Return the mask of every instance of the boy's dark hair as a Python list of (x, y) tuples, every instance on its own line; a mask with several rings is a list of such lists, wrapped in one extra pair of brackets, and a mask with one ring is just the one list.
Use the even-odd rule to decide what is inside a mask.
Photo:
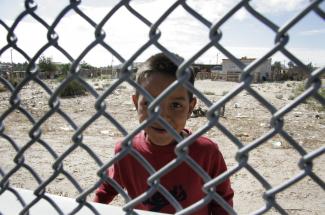
[[(145, 62), (141, 64), (137, 71), (136, 76), (136, 82), (139, 84), (150, 76), (151, 74), (158, 73), (173, 77), (176, 79), (176, 74), (178, 67), (178, 66), (165, 55), (163, 53), (159, 53), (154, 55), (153, 55), (145, 61)], [(195, 77), (193, 70), (190, 68), (191, 75), (189, 81), (192, 85), (194, 85)], [(193, 93), (189, 91), (188, 90), (190, 101), (193, 97)]]

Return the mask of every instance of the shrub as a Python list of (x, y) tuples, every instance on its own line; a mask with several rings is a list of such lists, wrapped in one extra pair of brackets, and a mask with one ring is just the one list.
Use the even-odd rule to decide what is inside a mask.
[(295, 97), (294, 95), (290, 95), (288, 98), (288, 100), (292, 100), (296, 98)]
[(281, 94), (277, 94), (275, 97), (278, 99), (283, 99), (283, 95)]
[(75, 80), (71, 80), (73, 81), (69, 82), (67, 86), (61, 91), (59, 95), (62, 97), (71, 97), (84, 95), (86, 94), (86, 90), (84, 86), (82, 84)]
[(222, 94), (222, 96), (224, 96), (230, 91), (223, 91)]
[(5, 92), (7, 90), (5, 86), (1, 84), (0, 85), (0, 92)]
[(292, 90), (292, 92), (295, 98), (296, 97), (299, 95), (305, 90), (304, 85), (303, 83), (298, 83), (300, 84), (296, 85), (295, 86)]
[(203, 93), (206, 95), (215, 95), (215, 93), (210, 91), (204, 91)]
[[(305, 103), (311, 108), (318, 111), (325, 111), (325, 107), (318, 101), (313, 97), (309, 97), (302, 103)], [(299, 84), (295, 86), (292, 90), (294, 97), (296, 97), (301, 94), (305, 91), (304, 85), (303, 83), (299, 83)], [(318, 94), (324, 98), (325, 100), (325, 88), (321, 88), (318, 90)]]
[(8, 81), (10, 82), (13, 87), (17, 87), (18, 85), (22, 80), (21, 78), (11, 77), (9, 77)]
[[(325, 106), (324, 106), (318, 101), (315, 100), (317, 99), (312, 99), (312, 104), (313, 108), (319, 111), (325, 111)], [(325, 99), (325, 88), (321, 88), (318, 90), (318, 94), (324, 99)]]

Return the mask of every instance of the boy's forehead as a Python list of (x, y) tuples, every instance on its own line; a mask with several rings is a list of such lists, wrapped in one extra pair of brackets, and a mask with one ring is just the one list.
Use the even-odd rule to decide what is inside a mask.
[[(168, 87), (176, 80), (176, 78), (169, 75), (166, 75), (157, 73), (155, 74), (151, 74), (149, 77), (142, 81), (141, 85), (146, 89), (151, 96), (156, 97), (158, 96)], [(183, 86), (179, 86), (173, 90), (167, 97), (184, 97), (184, 98), (188, 96), (187, 90)]]
[(176, 80), (176, 75), (177, 74), (173, 75), (170, 73), (165, 73), (158, 70), (148, 70), (144, 72), (143, 71), (142, 77), (142, 81), (145, 81), (149, 79), (159, 79), (161, 78), (170, 80), (171, 79)]
[(166, 74), (164, 74), (157, 72), (152, 72), (154, 73), (149, 73), (144, 76), (140, 82), (140, 86), (141, 85), (144, 87), (150, 86), (151, 87), (160, 87), (165, 86), (165, 88), (169, 86), (171, 84), (176, 80), (176, 77), (171, 76)]

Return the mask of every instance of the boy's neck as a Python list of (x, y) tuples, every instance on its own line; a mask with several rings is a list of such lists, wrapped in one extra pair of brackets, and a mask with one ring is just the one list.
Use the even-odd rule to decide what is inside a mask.
[[(179, 135), (182, 137), (183, 137), (183, 139), (189, 136), (189, 134), (187, 130), (183, 129), (180, 133)], [(145, 140), (150, 144), (156, 146), (160, 146), (160, 145), (153, 143), (149, 138), (145, 131), (144, 132)], [(172, 140), (169, 144), (165, 145), (166, 146), (177, 144), (176, 140)]]

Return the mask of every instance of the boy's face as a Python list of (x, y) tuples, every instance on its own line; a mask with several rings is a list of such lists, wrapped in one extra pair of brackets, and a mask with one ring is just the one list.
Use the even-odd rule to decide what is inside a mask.
[[(181, 86), (177, 88), (161, 101), (160, 106), (160, 116), (164, 118), (179, 134), (185, 126), (187, 120), (190, 116), (196, 103), (196, 99), (194, 98), (190, 101), (189, 97), (188, 92), (184, 87)], [(146, 80), (142, 81), (141, 85), (146, 89), (151, 96), (155, 98), (165, 89), (172, 83), (175, 81), (175, 78), (162, 74), (158, 73), (152, 73)], [(161, 124), (156, 121), (146, 127), (145, 131), (151, 143), (162, 146), (170, 144), (174, 139)], [(140, 123), (147, 119), (148, 115), (148, 107), (149, 103), (144, 96), (140, 94), (141, 95), (133, 95), (132, 98), (135, 106), (137, 110)]]

